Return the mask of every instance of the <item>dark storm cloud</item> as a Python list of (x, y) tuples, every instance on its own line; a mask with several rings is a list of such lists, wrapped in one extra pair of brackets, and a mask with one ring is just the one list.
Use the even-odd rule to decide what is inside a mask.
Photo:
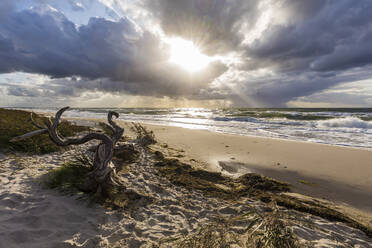
[[(15, 71), (44, 74), (56, 78), (78, 76), (88, 79), (108, 78), (117, 84), (115, 87), (106, 80), (106, 85), (100, 85), (101, 89), (109, 91), (119, 90), (138, 95), (164, 95), (173, 96), (195, 94), (227, 69), (220, 63), (213, 63), (206, 67), (205, 72), (191, 76), (186, 72), (179, 69), (167, 62), (167, 56), (168, 52), (163, 46), (158, 38), (149, 32), (140, 30), (132, 22), (125, 18), (117, 22), (109, 21), (102, 18), (91, 18), (88, 24), (77, 27), (61, 13), (51, 9), (42, 8), (12, 13), (5, 22), (0, 24), (0, 53), (1, 57), (0, 72), (4, 73)], [(86, 85), (85, 89), (94, 88), (96, 85)]]
[[(15, 12), (13, 1), (4, 0), (0, 4), (0, 73), (19, 71), (49, 75), (54, 79), (40, 86), (37, 91), (29, 89), (22, 91), (21, 86), (8, 86), (8, 94), (15, 96), (45, 94), (66, 96), (70, 95), (77, 96), (87, 91), (122, 92), (137, 95), (184, 97), (195, 99), (230, 99), (236, 104), (248, 105), (253, 102), (267, 106), (283, 106), (289, 101), (323, 91), (344, 82), (348, 82), (369, 78), (372, 61), (372, 0), (314, 0), (310, 1), (282, 0), (273, 0), (264, 5), (265, 1), (249, 0), (142, 0), (138, 2), (145, 14), (137, 15), (152, 19), (154, 26), (158, 24), (166, 35), (182, 37), (191, 40), (200, 47), (202, 51), (210, 55), (219, 55), (234, 54), (240, 61), (225, 65), (217, 61), (209, 65), (203, 73), (190, 74), (168, 62), (168, 50), (159, 38), (144, 27), (139, 27), (130, 20), (124, 17), (117, 21), (112, 21), (102, 18), (91, 18), (87, 25), (78, 26), (69, 20), (60, 12), (44, 7)], [(274, 17), (260, 34), (250, 42), (246, 40), (256, 28), (263, 13), (271, 8)], [(72, 6), (76, 6), (78, 11), (83, 11), (75, 1), (71, 1)]]
[[(248, 56), (252, 56), (257, 60), (268, 60), (273, 64), (278, 63), (283, 65), (284, 69), (319, 70), (326, 71), (346, 69), (366, 65), (372, 62), (371, 51), (372, 45), (370, 37), (372, 26), (372, 1), (347, 1), (297, 1), (295, 5), (290, 3), (294, 1), (285, 1), (283, 5), (284, 12), (290, 16), (288, 23), (282, 24), (271, 24), (262, 37), (254, 41), (247, 49)], [(295, 61), (299, 68), (295, 66), (287, 67), (285, 65)], [(292, 17), (296, 17), (294, 22)]]
[(258, 13), (257, 9), (259, 1), (253, 0), (237, 0), (233, 1), (225, 0), (193, 0), (189, 1), (179, 0), (147, 0), (147, 6), (150, 12), (159, 20), (163, 30), (166, 34), (180, 36), (192, 40), (202, 48), (205, 53), (212, 54), (227, 52), (232, 50), (241, 43), (242, 37), (239, 32), (242, 25), (246, 25), (248, 28), (254, 25)]

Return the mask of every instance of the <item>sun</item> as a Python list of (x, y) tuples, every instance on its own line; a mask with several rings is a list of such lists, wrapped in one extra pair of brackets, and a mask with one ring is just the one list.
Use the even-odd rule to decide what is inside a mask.
[(197, 47), (195, 46), (193, 42), (189, 41), (179, 38), (172, 38), (167, 41), (170, 47), (170, 53), (169, 62), (177, 65), (186, 70), (190, 72), (196, 72), (201, 70), (207, 66), (212, 60), (212, 58), (205, 55), (201, 53)]

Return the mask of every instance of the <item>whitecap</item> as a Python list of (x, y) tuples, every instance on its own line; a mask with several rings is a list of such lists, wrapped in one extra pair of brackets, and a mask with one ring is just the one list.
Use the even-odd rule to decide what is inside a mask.
[(322, 128), (329, 127), (335, 128), (339, 127), (350, 128), (357, 128), (368, 129), (372, 129), (372, 122), (366, 121), (364, 121), (356, 117), (346, 117), (344, 118), (336, 118), (334, 119), (317, 121), (317, 126)]

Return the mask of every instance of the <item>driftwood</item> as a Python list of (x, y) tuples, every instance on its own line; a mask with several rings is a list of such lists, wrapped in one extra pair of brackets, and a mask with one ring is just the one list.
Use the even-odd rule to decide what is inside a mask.
[(93, 132), (77, 138), (64, 138), (58, 133), (57, 128), (62, 114), (70, 107), (64, 107), (57, 112), (53, 121), (49, 118), (48, 122), (44, 122), (44, 127), (35, 122), (31, 113), (32, 124), (41, 129), (30, 132), (12, 139), (11, 142), (23, 140), (41, 134), (47, 133), (52, 141), (59, 146), (64, 146), (84, 144), (85, 143), (92, 140), (98, 140), (102, 142), (96, 147), (93, 163), (93, 170), (88, 175), (82, 188), (82, 190), (87, 191), (101, 193), (109, 186), (118, 185), (115, 168), (111, 160), (113, 155), (115, 145), (123, 135), (124, 129), (120, 127), (112, 120), (114, 115), (118, 119), (119, 114), (109, 110), (108, 117), (108, 124), (104, 124), (113, 132), (112, 138), (102, 133)]

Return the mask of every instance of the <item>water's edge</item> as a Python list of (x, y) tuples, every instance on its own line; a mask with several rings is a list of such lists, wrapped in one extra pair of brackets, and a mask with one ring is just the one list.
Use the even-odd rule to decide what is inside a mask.
[[(169, 109), (141, 108), (119, 108), (115, 109), (101, 108), (76, 108), (68, 111), (63, 115), (67, 117), (92, 118), (106, 119), (108, 110), (113, 110), (119, 112), (121, 120), (133, 122), (141, 122), (149, 124), (174, 126), (192, 129), (208, 130), (214, 132), (285, 139), (359, 148), (372, 149), (372, 109), (250, 109), (246, 108), (232, 109), (179, 108)], [(49, 113), (55, 113), (56, 108), (42, 109), (18, 108), (31, 111)]]

